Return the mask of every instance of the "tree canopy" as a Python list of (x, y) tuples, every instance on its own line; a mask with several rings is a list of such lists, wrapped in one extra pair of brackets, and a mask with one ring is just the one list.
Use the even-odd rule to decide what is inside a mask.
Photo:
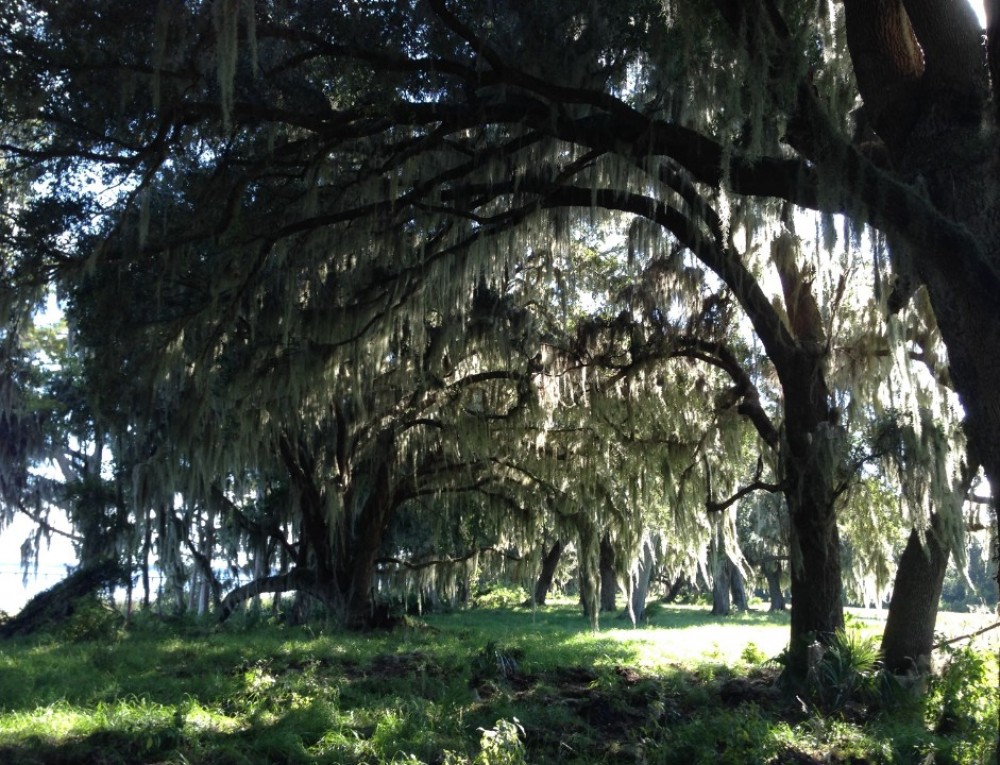
[[(0, 10), (3, 311), (11, 338), (51, 284), (65, 302), (93, 411), (128, 488), (120, 529), (156, 528), (162, 566), (184, 546), (207, 566), (225, 527), (236, 549), (264, 550), (255, 581), (226, 598), (289, 588), (311, 591), (352, 623), (369, 608), (380, 563), (413, 567), (399, 523), (412, 512), (441, 533), (438, 553), (465, 560), (474, 549), (543, 542), (541, 530), (572, 528), (592, 569), (602, 535), (637, 555), (653, 506), (669, 504), (672, 528), (704, 542), (704, 512), (722, 513), (756, 488), (781, 494), (789, 519), (793, 665), (804, 670), (806, 640), (843, 627), (839, 513), (866, 464), (894, 465), (920, 535), (940, 513), (942, 540), (957, 537), (963, 481), (979, 464), (1000, 479), (1000, 419), (994, 355), (998, 332), (996, 20), (989, 2), (986, 41), (971, 7), (943, 0), (589, 2), (274, 2), (246, 0), (68, 3), (16, 0)], [(964, 460), (945, 386), (960, 396), (972, 457)], [(266, 550), (286, 561), (275, 575)]]

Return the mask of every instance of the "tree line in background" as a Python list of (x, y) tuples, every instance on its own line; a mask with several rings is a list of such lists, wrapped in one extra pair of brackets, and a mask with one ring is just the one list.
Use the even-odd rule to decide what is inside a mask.
[[(698, 0), (561, 3), (422, 2), (97, 1), (12, 0), (0, 10), (0, 266), (3, 321), (0, 349), (0, 503), (4, 520), (26, 513), (38, 526), (27, 560), (49, 533), (71, 534), (85, 569), (113, 559), (137, 575), (141, 600), (149, 605), (153, 569), (165, 576), (160, 599), (228, 614), (254, 596), (293, 591), (318, 602), (347, 627), (369, 624), (380, 604), (409, 597), (454, 598), (477, 575), (521, 579), (542, 565), (539, 594), (564, 550), (573, 547), (584, 611), (594, 620), (619, 586), (640, 616), (652, 573), (714, 582), (722, 599), (751, 568), (792, 601), (788, 674), (806, 676), (809, 644), (842, 630), (845, 592), (867, 602), (892, 592), (883, 651), (891, 669), (923, 666), (950, 558), (966, 569), (969, 529), (996, 530), (996, 510), (984, 487), (1000, 476), (998, 221), (994, 4), (985, 34), (967, 5), (936, 0), (822, 2)], [(65, 310), (66, 334), (36, 325), (37, 310), (52, 290)], [(49, 523), (53, 507), (66, 510), (70, 530)]]

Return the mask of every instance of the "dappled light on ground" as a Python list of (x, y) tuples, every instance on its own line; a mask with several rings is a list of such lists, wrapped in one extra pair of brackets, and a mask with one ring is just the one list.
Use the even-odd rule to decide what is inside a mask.
[[(300, 627), (235, 621), (221, 630), (209, 623), (185, 622), (168, 625), (148, 615), (102, 639), (68, 641), (55, 634), (0, 643), (0, 761), (34, 765), (53, 763), (212, 763), (338, 765), (386, 763), (488, 765), (492, 763), (719, 762), (743, 763), (910, 762), (914, 753), (949, 752), (949, 761), (975, 763), (988, 738), (978, 727), (996, 709), (992, 659), (956, 647), (945, 659), (952, 669), (930, 683), (928, 696), (882, 710), (875, 696), (852, 695), (863, 675), (843, 675), (819, 695), (790, 696), (781, 691), (776, 657), (787, 634), (787, 614), (748, 613), (714, 618), (701, 606), (658, 606), (647, 623), (634, 628), (611, 617), (594, 632), (572, 602), (536, 609), (481, 609), (406, 619), (392, 632), (353, 633), (320, 623)], [(856, 617), (858, 635), (873, 634), (874, 622)], [(518, 759), (482, 759), (499, 748)]]

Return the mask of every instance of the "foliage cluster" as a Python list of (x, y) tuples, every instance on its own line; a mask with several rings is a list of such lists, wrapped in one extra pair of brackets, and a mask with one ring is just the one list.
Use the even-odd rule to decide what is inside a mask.
[(811, 668), (807, 683), (809, 698), (823, 714), (843, 713), (852, 702), (869, 706), (883, 704), (890, 700), (882, 691), (884, 686), (893, 682), (890, 675), (883, 672), (880, 666), (877, 637), (862, 634), (860, 630), (851, 628), (836, 632), (827, 645), (814, 644), (821, 655)]
[(61, 631), (65, 638), (74, 641), (107, 641), (113, 644), (120, 636), (125, 620), (121, 613), (96, 596), (91, 596), (76, 603), (74, 611), (61, 627)]
[(528, 593), (521, 586), (512, 586), (499, 583), (477, 590), (470, 599), (470, 605), (475, 608), (495, 608), (514, 607), (524, 603), (528, 597)]
[[(782, 640), (788, 618), (749, 614), (725, 621), (687, 608), (665, 607), (642, 629), (592, 631), (571, 605), (563, 604), (534, 610), (484, 609), (430, 617), (388, 634), (356, 635), (317, 624), (214, 627), (188, 619), (169, 623), (141, 613), (114, 644), (100, 638), (70, 641), (56, 634), (14, 639), (0, 646), (0, 759), (32, 765), (51, 762), (164, 763), (295, 763), (303, 765), (423, 763), (458, 765), (508, 765), (560, 763), (796, 763), (835, 762), (910, 763), (934, 754), (937, 762), (971, 764), (985, 762), (998, 697), (987, 676), (996, 669), (991, 658), (969, 649), (955, 650), (921, 706), (884, 707), (871, 715), (825, 714), (786, 700), (775, 689), (776, 670), (746, 638), (764, 644), (761, 629)], [(839, 684), (863, 672), (864, 638), (845, 637)], [(710, 654), (686, 655), (691, 643), (725, 645), (725, 655), (745, 653), (747, 662), (726, 667)]]

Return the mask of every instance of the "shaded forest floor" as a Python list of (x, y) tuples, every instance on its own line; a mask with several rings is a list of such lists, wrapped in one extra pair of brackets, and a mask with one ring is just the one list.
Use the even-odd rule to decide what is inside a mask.
[[(406, 620), (391, 633), (343, 633), (319, 622), (292, 628), (254, 615), (225, 626), (138, 615), (127, 628), (100, 606), (82, 610), (60, 633), (0, 642), (0, 762), (121, 764), (406, 763), (495, 765), (525, 763), (988, 763), (997, 734), (996, 651), (980, 643), (950, 647), (938, 657), (939, 672), (920, 693), (885, 680), (861, 658), (878, 626), (853, 618), (853, 671), (824, 672), (824, 682), (789, 695), (779, 687), (779, 652), (787, 634), (787, 616), (759, 612), (719, 619), (693, 607), (657, 607), (648, 624), (635, 630), (612, 618), (592, 632), (571, 603), (536, 609), (482, 609)], [(950, 632), (971, 631), (977, 622), (955, 616), (941, 619)]]

